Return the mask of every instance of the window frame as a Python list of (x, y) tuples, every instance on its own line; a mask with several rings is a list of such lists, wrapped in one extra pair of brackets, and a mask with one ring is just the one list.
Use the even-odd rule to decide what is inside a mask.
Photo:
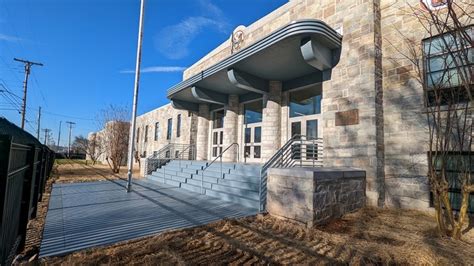
[(158, 141), (160, 137), (160, 122), (155, 122), (155, 128), (154, 141)]
[(176, 133), (176, 137), (179, 138), (181, 135), (181, 114), (178, 114), (177, 117)]
[[(421, 40), (422, 54), (422, 58), (423, 74), (427, 93), (425, 101), (425, 107), (432, 107), (436, 105), (436, 103), (431, 103), (430, 97), (429, 93), (433, 93), (437, 90), (444, 92), (442, 91), (448, 91), (458, 89), (464, 90), (461, 85), (456, 86), (442, 87), (438, 84), (439, 88), (437, 89), (435, 85), (429, 85), (429, 83), (434, 83), (435, 81), (431, 76), (431, 75), (444, 72), (449, 73), (449, 71), (455, 70), (457, 69), (455, 65), (446, 66), (446, 60), (450, 60), (447, 57), (451, 54), (458, 53), (465, 49), (469, 52), (470, 49), (474, 54), (474, 46), (472, 42), (463, 48), (459, 47), (454, 50), (443, 51), (432, 54), (425, 50), (425, 44), (432, 42), (437, 39), (443, 39), (443, 36), (452, 36), (454, 31), (447, 31)], [(441, 69), (437, 70), (431, 71), (429, 65), (432, 58), (443, 58), (443, 65)], [(460, 65), (460, 67), (465, 68), (474, 67), (474, 62), (467, 62), (467, 64)], [(464, 28), (472, 30), (471, 36), (472, 34), (474, 37), (474, 24), (470, 24)], [(462, 104), (469, 101), (468, 99), (463, 100), (461, 98), (459, 102), (453, 103), (454, 105), (458, 104)], [(439, 84), (443, 84), (444, 80), (438, 80)], [(441, 103), (442, 107), (448, 105), (447, 103)], [(433, 46), (433, 44), (430, 44), (430, 50)], [(453, 62), (457, 58), (453, 56)], [(474, 89), (472, 92), (474, 93)]]
[(170, 118), (167, 121), (167, 138), (165, 139), (170, 140), (172, 137), (172, 130), (173, 124), (172, 120), (174, 119)]

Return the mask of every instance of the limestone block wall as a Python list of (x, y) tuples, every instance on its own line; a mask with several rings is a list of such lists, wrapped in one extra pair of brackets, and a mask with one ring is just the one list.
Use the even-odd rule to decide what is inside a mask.
[(365, 186), (365, 172), (357, 169), (343, 168), (300, 168), (278, 169), (273, 168), (269, 170), (267, 188), (267, 210), (272, 215), (287, 218), (311, 226), (318, 224), (324, 223), (365, 206), (366, 201)]
[(429, 207), (429, 184), (426, 176), (427, 172), (428, 129), (426, 122), (426, 116), (423, 112), (423, 91), (420, 84), (416, 80), (416, 74), (412, 63), (402, 57), (403, 51), (407, 52), (407, 43), (401, 35), (400, 29), (406, 37), (413, 39), (418, 45), (427, 35), (411, 11), (411, 7), (419, 7), (419, 2), (415, 0), (401, 1), (381, 0), (381, 29), (383, 33), (383, 47), (382, 51), (383, 59), (383, 88), (384, 92), (383, 103), (385, 120), (384, 121), (385, 165), (386, 202), (388, 206), (423, 209)]
[[(184, 110), (175, 109), (170, 103), (137, 117), (137, 129), (135, 141), (136, 148), (142, 155), (146, 150), (146, 157), (152, 155), (154, 151), (157, 151), (169, 143), (188, 144), (195, 144), (196, 135), (192, 135), (197, 132), (191, 128), (196, 124), (197, 116), (195, 113)], [(172, 118), (172, 131), (171, 138), (167, 140), (167, 135), (168, 119)], [(178, 115), (181, 115), (181, 123), (180, 136), (178, 137), (177, 133)], [(158, 139), (155, 141), (155, 123), (159, 122), (159, 130)], [(145, 129), (148, 125), (148, 136), (145, 142)]]

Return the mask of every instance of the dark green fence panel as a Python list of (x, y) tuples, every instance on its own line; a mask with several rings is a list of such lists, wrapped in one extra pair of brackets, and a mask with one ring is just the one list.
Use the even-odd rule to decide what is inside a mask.
[(6, 265), (10, 264), (14, 257), (24, 246), (28, 221), (36, 216), (37, 207), (38, 201), (42, 196), (47, 179), (51, 172), (54, 160), (54, 153), (46, 147), (32, 144), (28, 145), (16, 143), (11, 135), (0, 135), (0, 265)]

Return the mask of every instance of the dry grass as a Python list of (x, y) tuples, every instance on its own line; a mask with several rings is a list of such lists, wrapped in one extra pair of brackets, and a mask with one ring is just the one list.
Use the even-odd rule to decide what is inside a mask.
[[(113, 174), (111, 170), (108, 165), (100, 164), (92, 165), (89, 160), (89, 164), (85, 164), (84, 161), (65, 160), (61, 160), (61, 162), (58, 166), (58, 171), (61, 173), (56, 181), (58, 183), (70, 183), (87, 182), (100, 181), (121, 179), (125, 179), (127, 174), (126, 167), (122, 167), (120, 174)], [(133, 173), (134, 177), (139, 177), (139, 169), (134, 169)]]
[(119, 243), (112, 246), (97, 248), (71, 254), (64, 257), (48, 258), (40, 261), (44, 264), (84, 264), (88, 265), (103, 264), (134, 264), (138, 265), (165, 264), (322, 264), (442, 264), (472, 265), (474, 259), (474, 237), (471, 231), (462, 243), (437, 237), (433, 217), (416, 211), (385, 210), (367, 208), (346, 216), (325, 226), (310, 229), (266, 215), (262, 215), (235, 220), (226, 220), (199, 227), (168, 232), (163, 234), (138, 240)]
[(38, 202), (36, 218), (29, 221), (26, 234), (25, 247), (22, 253), (20, 254), (22, 258), (28, 260), (31, 258), (35, 259), (39, 253), (39, 249), (41, 242), (46, 216), (48, 210), (48, 206), (52, 188), (52, 184), (54, 183), (58, 176), (58, 170), (56, 164), (53, 169), (50, 177), (47, 181), (45, 186), (45, 190), (42, 197), (42, 201)]

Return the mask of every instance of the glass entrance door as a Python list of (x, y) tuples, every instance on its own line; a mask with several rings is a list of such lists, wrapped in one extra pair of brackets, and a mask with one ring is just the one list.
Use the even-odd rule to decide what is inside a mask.
[(212, 113), (212, 119), (213, 117), (212, 123), (211, 140), (212, 138), (211, 147), (211, 158), (213, 159), (220, 155), (222, 153), (223, 149), (223, 132), (224, 114), (224, 110), (219, 110)]
[(261, 155), (262, 121), (263, 101), (261, 99), (256, 101), (244, 104), (244, 119), (243, 140), (244, 146), (243, 144), (244, 162), (257, 163), (261, 162)]

